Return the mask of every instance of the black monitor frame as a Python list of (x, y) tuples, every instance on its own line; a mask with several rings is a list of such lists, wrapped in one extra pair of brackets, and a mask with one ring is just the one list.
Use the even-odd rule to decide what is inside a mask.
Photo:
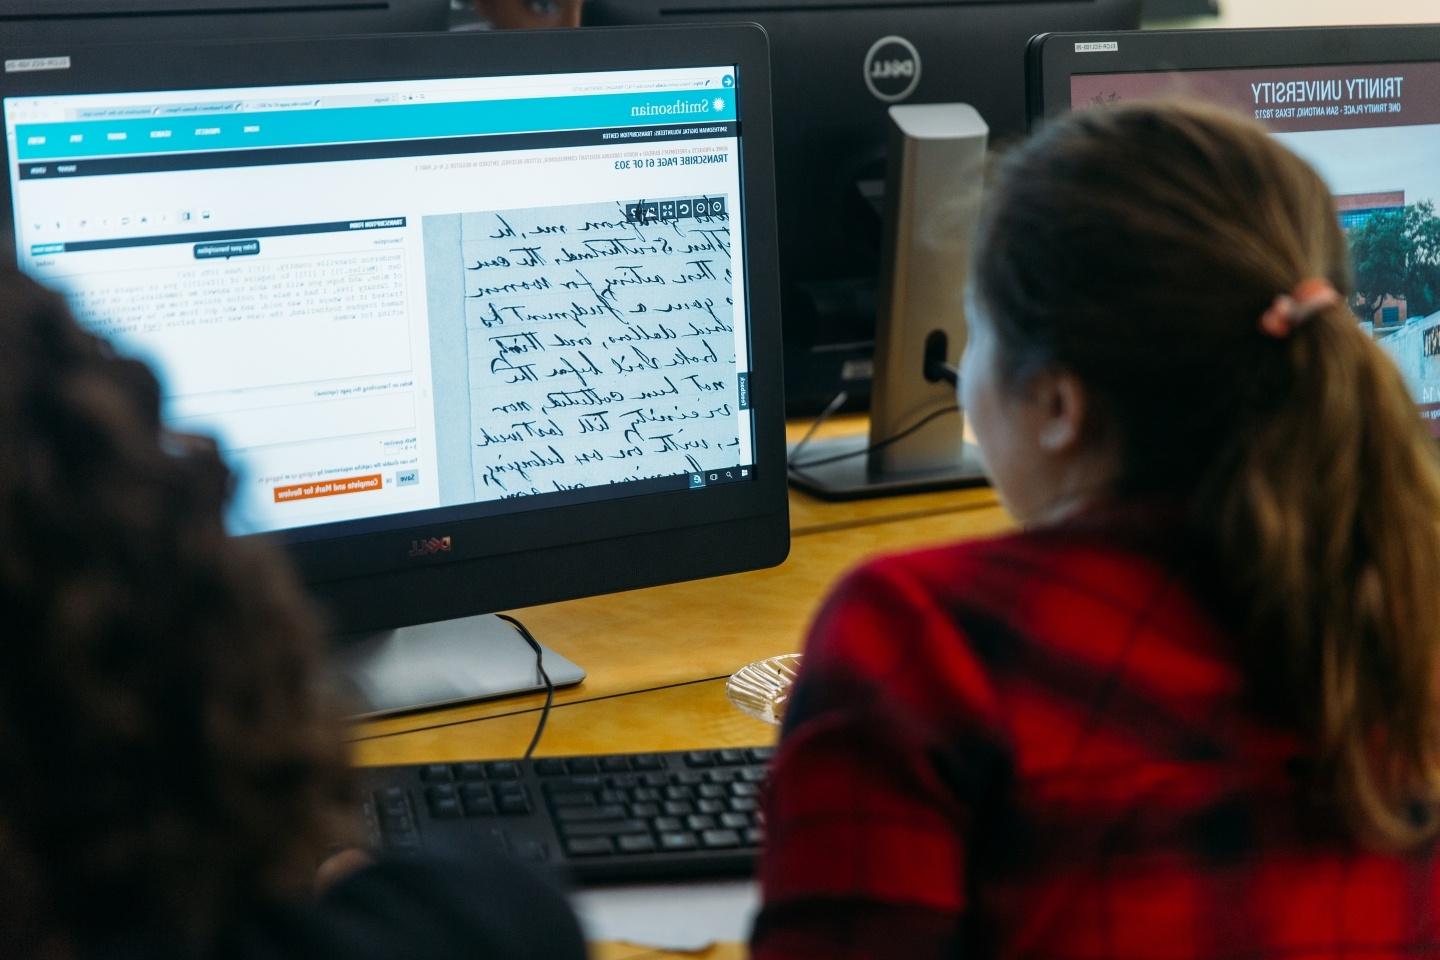
[(1220, 29), (1191, 30), (1052, 33), (1034, 37), (1027, 51), (1027, 100), (1030, 126), (1071, 111), (1071, 77), (1086, 74), (1165, 72), (1435, 61), (1440, 55), (1440, 24), (1392, 26)]
[[(782, 563), (789, 549), (768, 47), (764, 31), (750, 24), (671, 28), (442, 34), (264, 42), (4, 49), (5, 60), (67, 55), (69, 68), (0, 74), (0, 96), (12, 97), (365, 81), (498, 76), (735, 64), (739, 81), (740, 151), (752, 365), (751, 391), (755, 428), (755, 477), (750, 481), (444, 523), (419, 521), (402, 529), (347, 535), (339, 523), (335, 535), (316, 540), (300, 532), (267, 535), (288, 547), (313, 594), (326, 602), (338, 633), (373, 631), (764, 567)], [(13, 221), (8, 175), (0, 179), (0, 213)], [(433, 538), (448, 538), (449, 551), (431, 555), (412, 548)], [(5, 164), (15, 162), (0, 143)]]
[(449, 22), (448, 0), (0, 0), (0, 37), (5, 45), (96, 43), (290, 37), (446, 30)]
[(635, 25), (754, 21), (767, 30), (772, 43), (783, 295), (786, 320), (787, 403), (793, 415), (819, 412), (843, 385), (856, 407), (868, 398), (879, 299), (878, 277), (883, 235), (878, 193), (884, 190), (889, 105), (963, 101), (975, 106), (990, 129), (992, 146), (1020, 138), (1025, 132), (1024, 61), (1026, 43), (1039, 31), (1130, 28), (1140, 24), (1139, 0), (741, 0), (586, 0), (581, 16), (588, 25)]

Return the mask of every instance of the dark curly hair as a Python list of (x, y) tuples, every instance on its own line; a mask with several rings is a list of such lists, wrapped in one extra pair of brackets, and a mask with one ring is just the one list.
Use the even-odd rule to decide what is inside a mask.
[(228, 537), (221, 520), (231, 481), (212, 441), (170, 432), (161, 424), (161, 389), (147, 368), (79, 327), (60, 298), (7, 267), (0, 267), (0, 605), (5, 624), (0, 642), (0, 955), (71, 957), (112, 944), (160, 944), (189, 953), (207, 953), (238, 917), (262, 904), (302, 894), (327, 843), (347, 838), (350, 783), (339, 714), (321, 684), (320, 627), (281, 556), (261, 541)]

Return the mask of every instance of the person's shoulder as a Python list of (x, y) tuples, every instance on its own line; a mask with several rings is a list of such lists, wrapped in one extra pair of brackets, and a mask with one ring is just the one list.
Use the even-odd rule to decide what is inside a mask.
[[(866, 661), (866, 669), (880, 668), (902, 654), (930, 664), (964, 649), (982, 662), (1008, 658), (1021, 644), (1048, 644), (1073, 633), (1079, 643), (1101, 622), (1127, 621), (1146, 609), (1159, 618), (1174, 604), (1187, 604), (1188, 592), (1164, 559), (1124, 538), (1112, 538), (1095, 531), (1059, 528), (1020, 532), (876, 557), (854, 568), (836, 584), (818, 616), (807, 650), (826, 660)], [(1172, 601), (1156, 605), (1155, 598), (1169, 594)], [(1187, 609), (1181, 619), (1194, 619)]]
[(447, 960), (482, 956), (496, 960), (541, 956), (558, 960), (581, 960), (586, 952), (578, 922), (557, 887), (529, 869), (497, 855), (457, 861), (385, 861), (359, 871), (336, 884), (311, 911), (304, 924), (305, 937), (319, 952), (306, 951), (305, 955), (343, 957), (350, 960)]
[(1086, 533), (1077, 533), (1063, 529), (1024, 531), (878, 556), (856, 566), (843, 577), (832, 592), (837, 596), (882, 591), (911, 602), (937, 603), (951, 610), (969, 609), (981, 611), (1001, 606), (1020, 591), (1033, 595), (1053, 590), (1082, 589), (1107, 586), (1116, 594), (1133, 587), (1144, 588), (1166, 573), (1154, 557), (1127, 544)]

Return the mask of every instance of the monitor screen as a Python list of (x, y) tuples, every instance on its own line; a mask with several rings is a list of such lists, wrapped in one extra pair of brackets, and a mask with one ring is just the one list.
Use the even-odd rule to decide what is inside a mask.
[(755, 463), (743, 231), (732, 215), (741, 194), (733, 64), (678, 69), (7, 98), (5, 128), (18, 162), (11, 166), (15, 232), (24, 269), (67, 294), (80, 321), (161, 372), (169, 427), (215, 435), (239, 476), (232, 529), (320, 537), (454, 516), (477, 517), (749, 480)]
[[(1356, 292), (1350, 304), (1358, 320), (1395, 361), (1434, 432), (1440, 436), (1440, 242), (1440, 166), (1433, 160), (1440, 147), (1440, 62), (1410, 53), (1406, 45), (1440, 38), (1435, 28), (1407, 28), (1407, 43), (1389, 43), (1385, 31), (1362, 29), (1274, 31), (1208, 31), (1157, 35), (1159, 45), (1147, 50), (1147, 37), (1047, 38), (1071, 56), (1090, 57), (1090, 63), (1046, 78), (1064, 83), (1062, 104), (1059, 86), (1052, 87), (1046, 108), (1086, 109), (1134, 99), (1188, 96), (1229, 107), (1264, 124), (1278, 139), (1317, 169), (1332, 190), (1339, 217), (1351, 244)], [(1104, 69), (1103, 62), (1112, 52), (1126, 59), (1122, 69)], [(1380, 43), (1381, 55), (1367, 58), (1365, 48)]]

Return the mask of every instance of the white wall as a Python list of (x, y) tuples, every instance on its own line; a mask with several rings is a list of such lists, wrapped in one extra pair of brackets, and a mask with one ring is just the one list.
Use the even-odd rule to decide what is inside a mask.
[(1220, 17), (1189, 21), (1175, 25), (1243, 27), (1440, 22), (1440, 0), (1220, 0), (1222, 12)]

